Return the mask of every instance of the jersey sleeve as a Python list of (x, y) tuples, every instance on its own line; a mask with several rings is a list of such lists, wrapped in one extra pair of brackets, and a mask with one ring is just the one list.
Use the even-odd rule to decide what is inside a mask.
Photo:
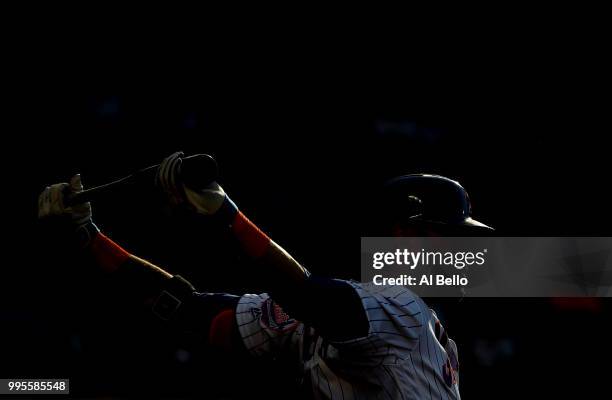
[[(424, 329), (424, 319), (428, 313), (428, 309), (420, 298), (406, 288), (395, 286), (376, 286), (354, 282), (349, 282), (359, 297), (369, 325), (368, 332), (364, 336), (344, 341), (324, 340), (341, 352), (340, 358), (347, 362), (362, 365), (395, 364), (408, 357), (411, 350), (418, 345), (418, 341)], [(236, 308), (236, 319), (240, 335), (247, 350), (254, 356), (277, 355), (287, 351), (300, 351), (300, 338), (309, 335), (303, 323), (286, 314), (280, 306), (266, 294), (248, 294), (241, 297)]]
[(362, 359), (366, 359), (374, 363), (395, 364), (409, 357), (410, 352), (416, 347), (425, 327), (428, 313), (428, 309), (420, 298), (408, 289), (400, 286), (379, 286), (368, 283), (364, 284), (350, 281), (350, 283), (359, 296), (369, 324), (369, 330), (367, 336), (341, 342), (332, 342), (331, 344), (347, 353), (351, 353)]

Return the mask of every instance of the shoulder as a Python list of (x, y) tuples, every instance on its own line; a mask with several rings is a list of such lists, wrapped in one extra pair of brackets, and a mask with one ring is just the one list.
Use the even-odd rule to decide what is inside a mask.
[(402, 286), (392, 285), (375, 285), (371, 282), (363, 283), (352, 281), (347, 282), (355, 289), (362, 301), (366, 310), (381, 310), (392, 315), (397, 312), (403, 315), (403, 311), (412, 313), (418, 320), (423, 321), (423, 317), (429, 318), (429, 309), (420, 297), (409, 289)]
[(366, 314), (369, 325), (368, 336), (357, 340), (343, 343), (346, 348), (359, 344), (365, 341), (374, 354), (380, 356), (390, 356), (394, 359), (403, 358), (415, 347), (426, 328), (430, 317), (430, 311), (420, 297), (408, 289), (400, 286), (384, 286), (348, 281), (361, 299), (363, 308)]

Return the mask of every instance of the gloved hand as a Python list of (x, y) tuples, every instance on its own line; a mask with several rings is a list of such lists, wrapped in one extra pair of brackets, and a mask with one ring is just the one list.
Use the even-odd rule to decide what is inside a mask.
[(93, 232), (98, 231), (97, 227), (92, 223), (92, 213), (91, 206), (89, 202), (66, 207), (65, 200), (67, 195), (74, 194), (83, 191), (80, 175), (76, 174), (70, 179), (70, 183), (59, 183), (46, 187), (39, 196), (38, 205), (38, 217), (41, 219), (52, 216), (63, 217), (67, 218), (74, 227), (76, 232), (82, 237), (83, 245), (87, 244)]
[(159, 168), (156, 179), (157, 184), (166, 194), (171, 204), (185, 206), (202, 215), (213, 215), (220, 209), (227, 197), (227, 195), (218, 183), (214, 182), (202, 189), (197, 190), (190, 188), (183, 184), (180, 177), (180, 170), (184, 154), (181, 152), (177, 152), (164, 159)]

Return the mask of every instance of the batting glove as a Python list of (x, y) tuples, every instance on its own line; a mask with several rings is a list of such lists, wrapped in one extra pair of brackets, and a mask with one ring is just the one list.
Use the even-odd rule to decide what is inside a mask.
[(38, 205), (38, 217), (41, 219), (54, 216), (67, 218), (74, 227), (78, 234), (81, 235), (83, 240), (82, 244), (86, 245), (94, 232), (98, 232), (98, 228), (92, 223), (92, 210), (89, 202), (70, 206), (65, 205), (66, 197), (83, 191), (80, 174), (76, 174), (71, 178), (69, 183), (60, 183), (49, 186), (47, 186), (39, 196)]
[(217, 213), (227, 199), (227, 195), (218, 183), (213, 182), (203, 189), (192, 189), (183, 184), (180, 177), (180, 171), (182, 162), (183, 152), (176, 152), (163, 160), (158, 170), (156, 180), (158, 185), (166, 194), (171, 204), (176, 205), (183, 205), (202, 215), (212, 215)]

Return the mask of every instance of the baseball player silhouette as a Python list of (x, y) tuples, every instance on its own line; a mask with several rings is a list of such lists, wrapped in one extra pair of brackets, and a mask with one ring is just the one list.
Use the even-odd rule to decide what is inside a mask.
[[(255, 357), (279, 357), (299, 368), (301, 391), (316, 399), (416, 399), (431, 398), (460, 399), (457, 348), (434, 313), (421, 298), (406, 288), (327, 278), (313, 275), (247, 218), (216, 182), (201, 190), (194, 190), (180, 181), (181, 153), (174, 153), (163, 161), (155, 179), (171, 204), (220, 221), (229, 230), (243, 252), (251, 258), (268, 281), (267, 293), (238, 295), (199, 292), (185, 279), (133, 255), (103, 234), (92, 221), (91, 204), (67, 205), (65, 199), (83, 190), (79, 174), (68, 182), (50, 185), (39, 196), (39, 218), (58, 216), (67, 219), (74, 229), (79, 245), (101, 270), (127, 287), (140, 302), (147, 304), (156, 316), (183, 330), (197, 333), (208, 345), (237, 352), (246, 352)], [(492, 229), (472, 219), (469, 200), (465, 191), (457, 182), (436, 175), (406, 175), (389, 182), (380, 195), (387, 206), (378, 218), (382, 235), (449, 235), (467, 231), (484, 234)]]

